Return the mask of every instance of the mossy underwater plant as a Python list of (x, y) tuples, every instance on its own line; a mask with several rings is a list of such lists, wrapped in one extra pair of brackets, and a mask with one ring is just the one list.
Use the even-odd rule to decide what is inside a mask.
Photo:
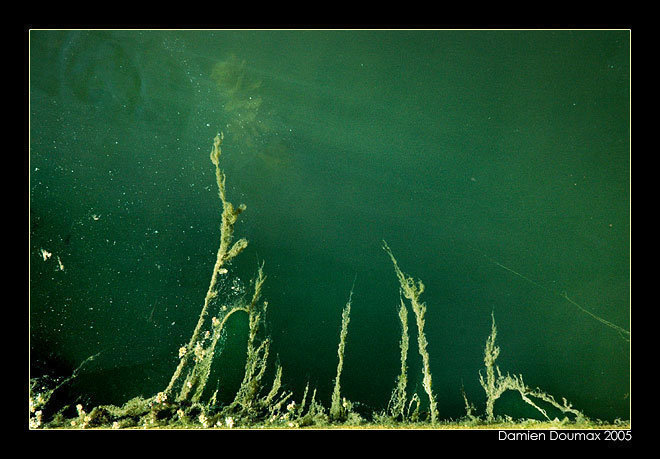
[[(245, 250), (249, 243), (245, 238), (234, 240), (234, 228), (239, 216), (247, 207), (243, 204), (236, 207), (226, 198), (226, 177), (220, 165), (222, 133), (214, 138), (210, 155), (222, 208), (219, 246), (209, 285), (197, 323), (188, 342), (178, 349), (179, 361), (166, 387), (148, 398), (136, 397), (119, 406), (103, 405), (88, 409), (79, 403), (74, 409), (67, 405), (57, 411), (50, 406), (53, 393), (72, 380), (94, 356), (88, 358), (67, 378), (50, 389), (41, 381), (31, 380), (29, 390), (29, 428), (34, 429), (72, 428), (76, 429), (97, 428), (107, 429), (144, 428), (196, 429), (203, 428), (412, 428), (416, 429), (519, 428), (630, 428), (628, 420), (614, 425), (591, 420), (564, 399), (560, 403), (540, 389), (531, 389), (525, 384), (521, 375), (503, 375), (495, 362), (501, 349), (495, 344), (497, 330), (493, 313), (490, 334), (486, 341), (484, 352), (484, 375), (480, 372), (476, 375), (486, 395), (485, 406), (480, 416), (461, 387), (466, 407), (466, 417), (455, 421), (441, 419), (431, 373), (429, 346), (424, 329), (427, 305), (420, 298), (425, 288), (424, 284), (403, 272), (388, 244), (383, 240), (383, 248), (390, 257), (400, 289), (398, 315), (401, 326), (400, 355), (400, 370), (386, 408), (372, 413), (370, 419), (355, 410), (356, 404), (342, 396), (340, 383), (344, 362), (354, 285), (343, 310), (339, 338), (337, 371), (329, 407), (324, 406), (316, 390), (307, 384), (299, 402), (295, 401), (293, 392), (284, 389), (284, 369), (277, 363), (271, 380), (267, 380), (271, 340), (263, 331), (269, 302), (260, 299), (266, 278), (263, 263), (259, 265), (252, 286), (252, 294), (227, 304), (220, 295), (221, 278), (230, 276), (231, 261)], [(209, 395), (208, 382), (223, 330), (229, 318), (239, 312), (247, 316), (248, 332), (243, 379), (231, 403), (218, 402), (217, 390)], [(423, 394), (408, 394), (408, 354), (410, 342), (408, 322), (408, 307), (412, 308), (417, 332), (417, 347), (421, 362)], [(515, 420), (507, 416), (495, 416), (495, 403), (505, 391), (515, 392), (543, 418)], [(561, 413), (562, 419), (548, 415), (550, 410)]]

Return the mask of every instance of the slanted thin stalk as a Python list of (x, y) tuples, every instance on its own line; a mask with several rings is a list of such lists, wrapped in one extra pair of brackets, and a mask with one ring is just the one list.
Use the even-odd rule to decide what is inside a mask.
[(407, 368), (407, 356), (409, 345), (409, 341), (407, 315), (407, 309), (402, 297), (400, 299), (399, 318), (401, 323), (402, 331), (400, 345), (401, 354), (400, 358), (401, 364), (401, 370), (396, 380), (396, 384), (388, 404), (388, 409), (389, 413), (392, 418), (404, 420), (405, 416), (406, 404)]
[(352, 287), (348, 300), (342, 313), (342, 321), (338, 351), (338, 359), (337, 372), (332, 397), (330, 412), (330, 418), (337, 420), (342, 419), (346, 414), (346, 409), (341, 399), (340, 388), (340, 379), (343, 367), (345, 347), (348, 326), (350, 319), (350, 313), (353, 291)]

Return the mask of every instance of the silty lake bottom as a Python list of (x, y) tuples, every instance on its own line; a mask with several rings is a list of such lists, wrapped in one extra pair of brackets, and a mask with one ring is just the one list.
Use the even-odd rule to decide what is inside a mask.
[(439, 426), (478, 427), (499, 425), (630, 426), (630, 32), (625, 30), (579, 31), (247, 31), (31, 30), (30, 37), (29, 275), (30, 421), (31, 427), (226, 427)]

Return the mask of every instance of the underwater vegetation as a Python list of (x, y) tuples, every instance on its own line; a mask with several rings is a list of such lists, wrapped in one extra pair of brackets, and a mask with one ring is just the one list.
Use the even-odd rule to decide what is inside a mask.
[[(341, 380), (346, 346), (351, 344), (348, 338), (353, 291), (352, 287), (343, 311), (337, 354), (338, 360), (330, 406), (324, 406), (316, 390), (307, 383), (301, 398), (296, 400), (292, 391), (284, 389), (284, 368), (276, 362), (271, 372), (272, 360), (270, 353), (271, 337), (264, 332), (268, 303), (261, 298), (266, 277), (262, 261), (251, 284), (251, 293), (231, 302), (222, 297), (220, 286), (231, 274), (231, 262), (249, 246), (245, 238), (234, 239), (234, 231), (239, 215), (247, 209), (244, 203), (236, 206), (227, 199), (226, 176), (220, 164), (224, 136), (220, 134), (214, 138), (210, 154), (222, 209), (219, 227), (220, 240), (211, 277), (198, 320), (188, 342), (178, 350), (178, 363), (166, 387), (148, 397), (137, 396), (120, 406), (110, 405), (87, 407), (82, 405), (58, 407), (51, 402), (53, 394), (76, 377), (94, 356), (89, 357), (68, 378), (51, 387), (45, 381), (31, 380), (29, 390), (29, 428), (102, 428), (111, 429), (134, 428), (291, 428), (374, 427), (397, 428), (459, 428), (566, 427), (589, 428), (603, 426), (601, 422), (591, 420), (564, 398), (561, 403), (541, 389), (527, 387), (521, 375), (503, 374), (496, 362), (501, 349), (496, 345), (497, 329), (493, 313), (490, 334), (485, 341), (483, 370), (476, 374), (486, 396), (485, 406), (478, 411), (462, 390), (467, 414), (458, 421), (442, 421), (431, 373), (428, 343), (424, 329), (427, 304), (420, 298), (425, 289), (423, 282), (404, 273), (388, 244), (383, 240), (383, 248), (390, 258), (400, 289), (398, 314), (401, 326), (400, 353), (400, 369), (386, 408), (373, 412), (370, 417), (356, 411), (356, 404), (342, 395)], [(246, 357), (243, 378), (230, 403), (218, 402), (218, 391), (210, 391), (207, 384), (226, 322), (236, 313), (245, 315), (249, 329), (245, 345)], [(509, 417), (496, 416), (494, 410), (497, 401), (507, 390), (516, 393), (542, 416), (542, 420), (514, 420)], [(410, 344), (408, 317), (411, 308), (417, 329), (417, 348), (421, 363), (423, 394), (409, 393), (408, 355)], [(230, 66), (218, 69), (218, 79), (225, 81), (229, 91), (240, 91), (244, 83), (232, 73), (234, 69)], [(629, 423), (623, 422), (616, 427), (629, 427)]]

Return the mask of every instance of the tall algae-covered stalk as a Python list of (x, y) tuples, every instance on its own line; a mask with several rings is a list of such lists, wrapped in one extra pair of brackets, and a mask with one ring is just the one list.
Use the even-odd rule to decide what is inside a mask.
[[(234, 226), (240, 213), (247, 208), (242, 204), (237, 208), (226, 199), (225, 176), (219, 165), (221, 151), (220, 146), (223, 138), (221, 134), (215, 137), (210, 158), (215, 167), (215, 174), (220, 199), (223, 207), (220, 229), (220, 243), (211, 279), (199, 318), (188, 345), (180, 348), (179, 353), (180, 361), (165, 391), (160, 394), (162, 399), (167, 399), (169, 394), (179, 382), (185, 372), (185, 377), (175, 401), (179, 402), (190, 401), (196, 404), (201, 398), (208, 379), (215, 349), (225, 324), (230, 316), (236, 312), (245, 312), (248, 317), (249, 333), (246, 345), (246, 358), (244, 378), (233, 402), (214, 416), (218, 419), (224, 412), (238, 415), (244, 420), (253, 420), (268, 413), (276, 413), (280, 411), (283, 404), (292, 394), (287, 392), (280, 394), (282, 370), (278, 365), (271, 390), (264, 396), (259, 395), (269, 356), (270, 338), (258, 339), (257, 335), (266, 313), (268, 302), (260, 301), (262, 288), (266, 278), (263, 272), (263, 263), (258, 269), (257, 276), (254, 282), (254, 292), (250, 301), (241, 298), (230, 304), (222, 304), (210, 321), (210, 330), (202, 331), (209, 315), (209, 309), (219, 295), (220, 277), (228, 273), (227, 264), (247, 247), (247, 240), (243, 239), (233, 242)], [(207, 424), (213, 419), (204, 415), (203, 424)], [(208, 406), (214, 406), (216, 398), (214, 393)]]
[(338, 348), (338, 359), (337, 372), (331, 401), (330, 416), (333, 420), (342, 420), (346, 418), (347, 412), (350, 405), (345, 399), (342, 401), (340, 386), (340, 380), (343, 367), (345, 347), (348, 330), (348, 326), (350, 319), (350, 312), (353, 292), (353, 288), (352, 288), (347, 302), (342, 313), (342, 322), (340, 336), (340, 340)]
[[(203, 336), (201, 332), (209, 314), (209, 306), (218, 295), (218, 285), (220, 277), (228, 272), (225, 266), (248, 246), (248, 242), (244, 237), (233, 243), (234, 226), (239, 216), (247, 207), (243, 204), (236, 207), (226, 199), (225, 176), (219, 165), (223, 135), (219, 134), (215, 137), (210, 158), (215, 167), (215, 173), (219, 196), (223, 207), (220, 229), (220, 242), (211, 279), (197, 324), (187, 345), (179, 349), (180, 361), (164, 393), (167, 397), (173, 390), (175, 385), (180, 379), (185, 369), (189, 369), (176, 400), (181, 401), (187, 399), (192, 392), (197, 400), (204, 388), (208, 375), (208, 369), (215, 345), (216, 345), (224, 324), (230, 315), (238, 311), (250, 312), (248, 308), (240, 302), (230, 307), (225, 305), (212, 320), (213, 336), (206, 332)], [(210, 346), (205, 343), (211, 337)]]
[(432, 391), (432, 379), (430, 370), (429, 355), (427, 348), (427, 342), (424, 331), (426, 305), (419, 299), (425, 288), (421, 280), (416, 281), (411, 277), (405, 275), (399, 267), (397, 261), (387, 243), (383, 240), (383, 248), (389, 255), (393, 263), (395, 271), (400, 283), (400, 290), (404, 297), (410, 301), (416, 320), (417, 328), (418, 348), (423, 364), (423, 387), (429, 399), (429, 406), (431, 414), (431, 423), (437, 422), (437, 403)]
[(486, 393), (486, 419), (488, 423), (494, 421), (494, 405), (496, 401), (505, 391), (510, 390), (518, 392), (524, 402), (536, 409), (548, 420), (550, 420), (546, 410), (535, 403), (531, 397), (544, 401), (565, 414), (570, 413), (574, 415), (577, 421), (582, 421), (586, 419), (582, 413), (574, 408), (565, 398), (562, 399), (563, 403), (559, 404), (553, 397), (537, 388), (532, 390), (525, 384), (521, 375), (502, 375), (499, 368), (495, 363), (501, 349), (495, 345), (497, 334), (497, 328), (495, 323), (494, 314), (492, 314), (492, 320), (491, 333), (487, 339), (484, 354), (484, 361), (486, 372), (486, 380), (479, 372), (480, 383)]
[[(80, 404), (77, 408), (79, 417), (69, 422), (59, 414), (50, 425), (55, 427), (63, 425), (77, 427), (112, 425), (114, 429), (140, 424), (147, 427), (175, 421), (186, 423), (192, 416), (200, 421), (204, 426), (208, 426), (210, 410), (216, 411), (215, 417), (220, 416), (223, 410), (216, 406), (216, 393), (207, 404), (200, 403), (209, 376), (214, 354), (225, 324), (230, 316), (239, 311), (247, 314), (250, 328), (246, 374), (238, 399), (243, 402), (258, 391), (252, 387), (257, 386), (265, 369), (269, 343), (267, 339), (257, 346), (255, 336), (266, 311), (267, 303), (258, 301), (265, 278), (261, 265), (254, 283), (254, 292), (251, 302), (239, 298), (223, 305), (218, 298), (223, 276), (228, 274), (229, 263), (248, 246), (247, 239), (233, 240), (234, 226), (246, 206), (242, 204), (236, 207), (226, 199), (225, 176), (219, 165), (223, 135), (218, 133), (213, 142), (210, 158), (215, 167), (215, 176), (222, 207), (220, 230), (220, 242), (210, 282), (198, 320), (188, 344), (179, 348), (179, 362), (166, 388), (152, 397), (145, 399), (140, 396), (133, 398), (120, 407), (110, 405), (96, 406), (88, 414)], [(278, 395), (281, 384), (281, 367), (277, 372), (271, 391), (261, 400), (260, 409), (277, 413), (290, 394)], [(217, 312), (209, 319), (212, 307)], [(251, 387), (251, 391), (244, 391), (246, 386)]]

